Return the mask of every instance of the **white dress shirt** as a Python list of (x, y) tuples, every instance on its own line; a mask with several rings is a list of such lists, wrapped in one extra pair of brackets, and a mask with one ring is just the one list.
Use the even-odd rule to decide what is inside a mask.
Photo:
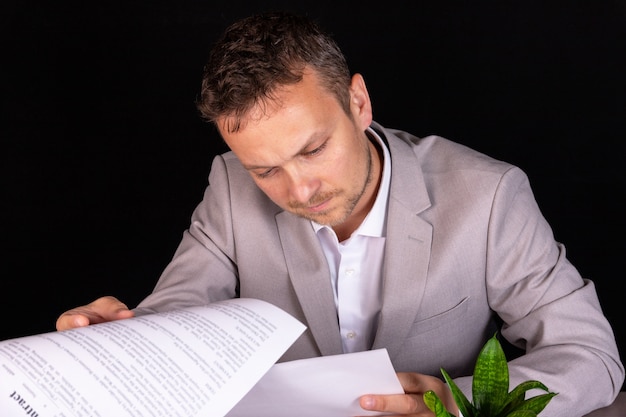
[(346, 241), (340, 242), (331, 227), (312, 222), (313, 226), (320, 241), (329, 265), (344, 353), (369, 350), (373, 342), (382, 303), (382, 266), (386, 235), (385, 224), (391, 172), (390, 155), (386, 145), (372, 129), (366, 130), (372, 140), (376, 140), (384, 152), (381, 184), (373, 207), (361, 224)]

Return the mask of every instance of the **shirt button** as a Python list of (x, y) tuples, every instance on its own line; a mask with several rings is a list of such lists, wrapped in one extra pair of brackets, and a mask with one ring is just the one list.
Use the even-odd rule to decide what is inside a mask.
[(346, 334), (346, 337), (349, 339), (354, 339), (356, 337), (356, 333), (352, 331)]
[(354, 275), (355, 271), (354, 269), (347, 269), (345, 272), (345, 273), (347, 276), (351, 276)]

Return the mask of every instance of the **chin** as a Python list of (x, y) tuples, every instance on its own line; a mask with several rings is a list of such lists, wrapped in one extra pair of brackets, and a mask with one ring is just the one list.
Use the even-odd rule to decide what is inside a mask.
[(318, 223), (324, 225), (331, 226), (336, 223), (333, 217), (326, 214), (320, 213), (295, 213), (299, 216), (309, 220), (314, 221)]

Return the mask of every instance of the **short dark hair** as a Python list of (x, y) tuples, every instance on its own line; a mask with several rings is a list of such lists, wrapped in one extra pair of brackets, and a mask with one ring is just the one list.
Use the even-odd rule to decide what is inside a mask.
[(268, 12), (250, 16), (230, 25), (215, 44), (204, 67), (200, 97), (196, 103), (202, 117), (213, 123), (220, 117), (232, 117), (234, 121), (227, 126), (230, 132), (238, 131), (247, 112), (258, 104), (262, 105), (273, 98), (273, 94), (279, 86), (295, 84), (301, 81), (305, 68), (313, 68), (323, 87), (336, 96), (343, 109), (349, 114), (349, 89), (351, 75), (344, 55), (332, 37), (321, 29), (319, 25), (307, 17), (283, 12)]

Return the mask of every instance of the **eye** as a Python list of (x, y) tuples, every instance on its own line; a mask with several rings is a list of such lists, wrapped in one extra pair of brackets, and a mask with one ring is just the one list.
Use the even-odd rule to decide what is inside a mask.
[(259, 173), (255, 173), (255, 175), (257, 178), (264, 179), (269, 177), (275, 173), (276, 169), (275, 168), (271, 168)]
[(327, 142), (324, 142), (322, 145), (310, 151), (304, 152), (303, 155), (308, 157), (310, 156), (314, 156), (322, 152), (325, 148), (327, 144)]

